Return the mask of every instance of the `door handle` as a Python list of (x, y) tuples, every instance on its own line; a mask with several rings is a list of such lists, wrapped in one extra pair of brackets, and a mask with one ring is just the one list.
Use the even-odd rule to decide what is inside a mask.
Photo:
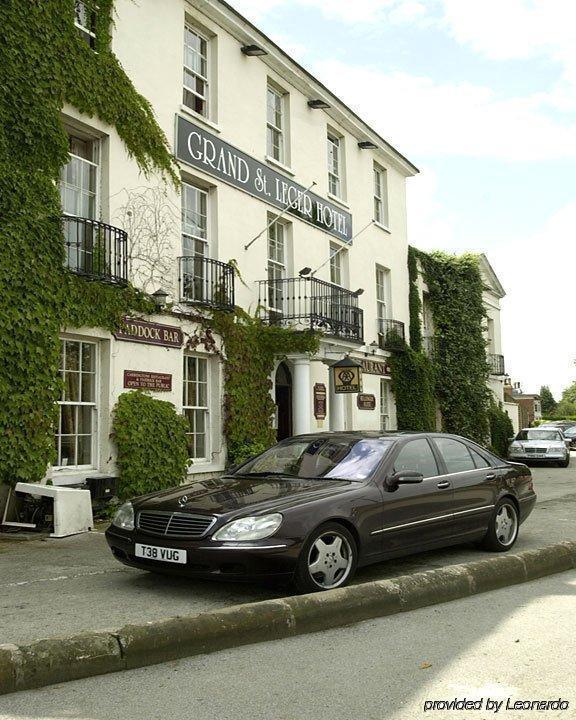
[(438, 483), (437, 486), (440, 489), (445, 489), (450, 487), (450, 481), (442, 481)]
[(496, 478), (496, 474), (494, 473), (488, 473), (490, 474), (486, 475), (485, 480), (492, 480)]

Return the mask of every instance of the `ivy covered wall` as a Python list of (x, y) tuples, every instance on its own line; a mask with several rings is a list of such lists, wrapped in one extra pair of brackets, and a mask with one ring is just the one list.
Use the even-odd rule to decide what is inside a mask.
[(149, 103), (137, 93), (109, 47), (112, 0), (99, 0), (95, 53), (74, 27), (74, 0), (43, 0), (39, 2), (4, 0), (0, 5), (0, 218), (0, 336), (2, 340), (0, 355), (0, 482), (40, 480), (53, 456), (53, 425), (59, 389), (58, 376), (60, 327), (68, 325), (89, 325), (114, 328), (125, 312), (150, 309), (146, 298), (132, 288), (122, 289), (88, 283), (64, 270), (64, 241), (59, 217), (61, 212), (57, 181), (61, 167), (67, 162), (68, 142), (60, 117), (64, 101), (116, 128), (129, 153), (145, 172), (156, 171), (175, 181), (176, 175), (166, 139), (155, 121)]
[[(392, 361), (393, 383), (397, 396), (399, 429), (431, 429), (432, 406), (438, 404), (442, 417), (442, 430), (468, 437), (485, 444), (490, 436), (489, 414), (491, 395), (487, 385), (489, 370), (486, 358), (486, 343), (483, 332), (486, 316), (483, 300), (484, 285), (477, 256), (467, 254), (460, 257), (439, 252), (425, 253), (410, 247), (408, 263), (410, 286), (410, 333), (411, 347)], [(418, 288), (419, 263), (427, 290), (434, 323), (433, 354), (429, 360), (422, 351), (421, 318), (422, 305)]]

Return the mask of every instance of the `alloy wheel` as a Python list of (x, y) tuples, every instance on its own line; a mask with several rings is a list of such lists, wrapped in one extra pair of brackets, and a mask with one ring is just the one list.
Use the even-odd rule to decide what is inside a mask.
[(308, 556), (308, 569), (310, 576), (317, 585), (324, 589), (332, 589), (338, 587), (344, 583), (350, 573), (353, 563), (353, 552), (347, 539), (331, 530), (319, 536), (311, 545)]
[(496, 536), (499, 542), (504, 546), (508, 546), (512, 544), (516, 537), (518, 526), (518, 520), (516, 510), (510, 505), (506, 503), (501, 506), (497, 512), (495, 525), (496, 531)]

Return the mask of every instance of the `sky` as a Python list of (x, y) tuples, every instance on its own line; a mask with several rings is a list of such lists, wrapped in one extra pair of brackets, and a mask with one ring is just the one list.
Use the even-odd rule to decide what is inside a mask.
[(233, 5), (334, 92), (420, 169), (420, 175), (408, 180), (408, 242), (422, 249), (485, 252), (508, 294), (502, 302), (502, 337), (507, 373), (528, 392), (536, 392), (546, 383), (556, 395), (576, 379), (576, 241), (576, 0), (231, 0)]

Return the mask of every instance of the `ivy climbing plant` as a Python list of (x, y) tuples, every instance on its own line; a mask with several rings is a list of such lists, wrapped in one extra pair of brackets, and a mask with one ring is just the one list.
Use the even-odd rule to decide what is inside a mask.
[(436, 367), (436, 392), (441, 412), (444, 431), (459, 434), (482, 443), (488, 442), (489, 434), (488, 410), (490, 402), (490, 392), (487, 386), (489, 368), (486, 358), (486, 346), (483, 330), (486, 315), (483, 300), (484, 284), (481, 275), (478, 257), (470, 254), (456, 256), (438, 252), (430, 253), (419, 253), (429, 297), (435, 328), (434, 362)]
[(136, 310), (146, 311), (150, 306), (145, 297), (132, 288), (113, 288), (72, 277), (64, 267), (64, 240), (59, 218), (61, 211), (57, 182), (61, 168), (68, 160), (68, 142), (60, 115), (65, 102), (116, 128), (128, 151), (145, 173), (156, 172), (177, 183), (173, 158), (148, 102), (138, 94), (109, 47), (113, 0), (98, 0), (95, 49), (90, 48), (74, 26), (74, 0), (44, 0), (40, 2), (3, 1), (0, 6), (0, 218), (0, 334), (3, 343), (0, 355), (0, 482), (40, 480), (53, 456), (53, 426), (58, 396), (59, 330), (66, 325), (92, 325), (113, 329), (125, 313)]
[(229, 463), (239, 463), (271, 446), (275, 441), (275, 433), (271, 421), (275, 408), (274, 400), (271, 395), (272, 385), (271, 378), (278, 356), (294, 353), (314, 353), (319, 347), (319, 337), (313, 332), (299, 332), (286, 328), (268, 325), (237, 308), (234, 314), (216, 313), (213, 321), (214, 327), (223, 338), (226, 358), (224, 369), (224, 430), (227, 441)]

